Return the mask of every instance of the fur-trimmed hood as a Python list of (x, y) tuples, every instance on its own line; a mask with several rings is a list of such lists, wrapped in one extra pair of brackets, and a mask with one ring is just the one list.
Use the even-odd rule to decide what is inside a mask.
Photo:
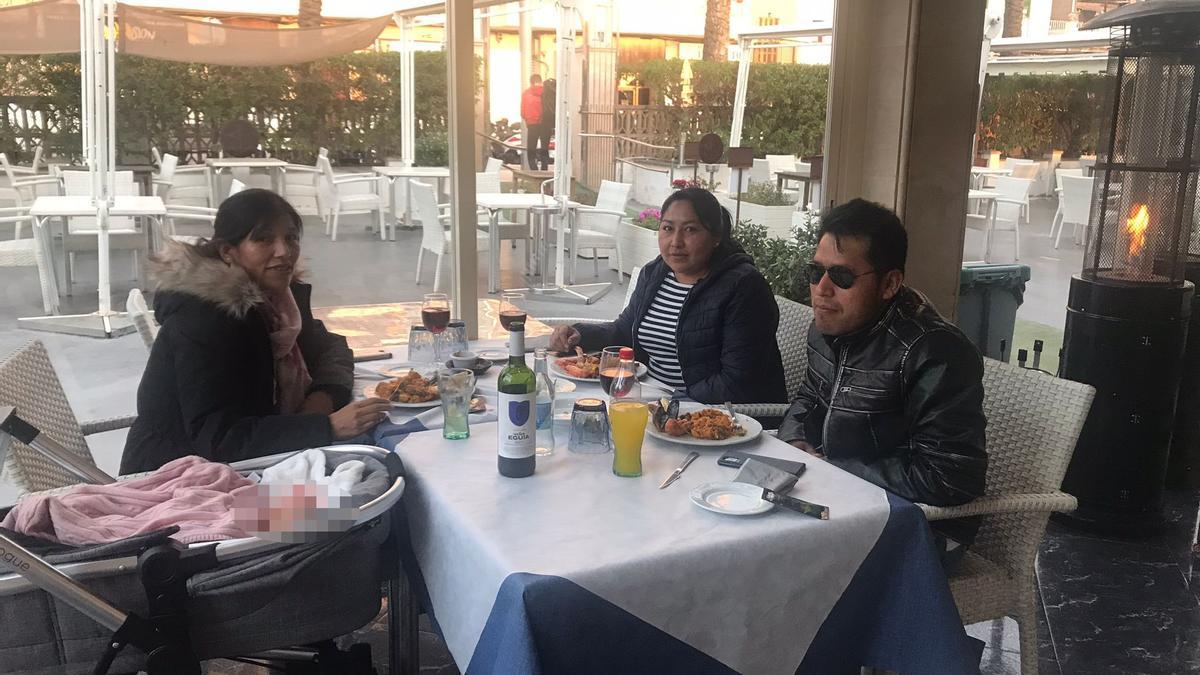
[(219, 259), (203, 256), (195, 245), (169, 240), (163, 250), (150, 258), (149, 272), (156, 294), (167, 292), (190, 295), (213, 304), (234, 318), (242, 318), (256, 305), (266, 301), (265, 293), (240, 266), (228, 265)]

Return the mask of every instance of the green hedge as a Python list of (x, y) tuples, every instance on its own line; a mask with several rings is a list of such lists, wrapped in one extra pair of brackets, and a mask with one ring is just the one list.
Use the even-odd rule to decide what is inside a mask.
[[(753, 147), (759, 156), (767, 154), (819, 154), (822, 149), (828, 89), (828, 67), (823, 65), (793, 64), (751, 64), (743, 129), (743, 145)], [(658, 140), (670, 146), (677, 142), (679, 131), (686, 129), (692, 137), (700, 133), (716, 132), (728, 143), (733, 103), (736, 94), (737, 62), (691, 61), (693, 105), (672, 108), (674, 128)], [(680, 101), (683, 95), (681, 76), (683, 62), (679, 60), (653, 60), (638, 64), (622, 65), (622, 74), (636, 78), (657, 95), (671, 101)]]
[[(127, 161), (147, 155), (150, 145), (182, 156), (191, 151), (206, 152), (223, 123), (235, 118), (251, 118), (262, 133), (264, 146), (281, 157), (310, 162), (320, 146), (330, 147), (343, 161), (377, 162), (400, 153), (400, 55), (395, 53), (356, 53), (295, 66), (273, 67), (234, 67), (161, 61), (119, 54), (116, 67), (118, 91), (117, 128), (120, 153)], [(27, 135), (44, 141), (48, 151), (60, 156), (78, 157), (80, 145), (80, 93), (78, 56), (17, 56), (0, 58), (0, 99), (40, 112), (49, 123), (46, 129), (25, 131), (0, 113), (0, 151), (12, 151), (35, 144), (17, 140)], [(436, 150), (438, 135), (444, 145), (447, 110), (446, 62), (444, 52), (417, 52), (415, 62), (415, 107), (419, 150)]]
[(1066, 156), (1095, 153), (1104, 95), (1104, 76), (1100, 74), (1077, 74), (1073, 75), (989, 75), (985, 81), (979, 126), (979, 144), (981, 150), (996, 150), (1020, 156), (1040, 157), (1056, 149), (1064, 150)]
[[(988, 76), (985, 84), (979, 127), (980, 151), (996, 149), (1014, 155), (1037, 156), (1062, 148), (1068, 156), (1095, 152), (1105, 79), (1099, 74), (1073, 75), (1022, 75)], [(757, 154), (819, 154), (823, 140), (828, 86), (828, 68), (821, 65), (751, 64), (742, 143), (755, 148)], [(737, 63), (693, 61), (690, 65), (692, 72), (693, 99), (689, 105), (671, 108), (677, 119), (659, 141), (674, 146), (681, 130), (693, 135), (714, 130), (727, 142), (736, 88)], [(635, 78), (651, 89), (657, 104), (682, 101), (682, 60), (655, 60), (622, 66), (622, 74)]]

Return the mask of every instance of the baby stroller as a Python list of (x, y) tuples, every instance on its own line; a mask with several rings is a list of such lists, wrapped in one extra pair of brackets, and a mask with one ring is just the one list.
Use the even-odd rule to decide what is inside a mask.
[[(0, 576), (0, 614), (6, 630), (0, 632), (0, 672), (54, 673), (147, 671), (150, 675), (199, 673), (202, 659), (232, 658), (273, 667), (287, 661), (286, 672), (372, 673), (369, 647), (356, 645), (346, 653), (333, 647), (330, 638), (347, 634), (370, 622), (380, 612), (381, 584), (388, 583), (393, 665), (399, 652), (399, 570), (391, 511), (404, 491), (403, 468), (395, 455), (371, 446), (339, 446), (319, 449), (330, 459), (369, 458), (383, 467), (382, 493), (352, 510), (339, 531), (289, 533), (286, 542), (255, 537), (185, 546), (170, 539), (170, 529), (107, 544), (32, 551), (33, 539), (0, 529), (0, 566), (17, 572)], [(70, 452), (19, 417), (13, 407), (0, 407), (0, 462), (13, 439), (87, 483), (112, 483), (114, 479)], [(295, 452), (230, 465), (243, 475), (274, 465)]]

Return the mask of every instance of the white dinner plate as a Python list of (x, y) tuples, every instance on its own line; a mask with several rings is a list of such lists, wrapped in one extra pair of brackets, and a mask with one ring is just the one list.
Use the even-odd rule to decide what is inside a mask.
[[(550, 360), (549, 369), (554, 375), (578, 382), (594, 383), (599, 384), (599, 377), (593, 378), (583, 378), (574, 376), (559, 368), (558, 363), (559, 358), (575, 358), (573, 357), (552, 357)], [(645, 378), (648, 374), (648, 368), (640, 362), (636, 362), (637, 370), (637, 377), (639, 380)]]
[(722, 514), (740, 516), (756, 515), (771, 510), (774, 505), (762, 499), (762, 488), (751, 484), (735, 482), (709, 482), (696, 487), (690, 493), (691, 500), (697, 505), (707, 510)]
[[(392, 402), (392, 406), (395, 408), (420, 409), (426, 409), (441, 406), (440, 396), (430, 401), (422, 403), (410, 403)], [(375, 391), (377, 383), (372, 383), (365, 386), (363, 390), (364, 397), (371, 398), (376, 397)]]
[[(647, 434), (654, 438), (664, 441), (698, 447), (721, 447), (740, 444), (753, 440), (759, 436), (763, 430), (761, 423), (751, 417), (739, 413), (735, 415), (737, 423), (745, 429), (746, 433), (741, 436), (735, 436), (721, 441), (697, 439), (689, 435), (678, 437), (659, 431), (652, 422), (647, 425)], [(708, 407), (715, 407), (693, 402), (681, 402), (680, 407), (680, 414), (693, 412)]]

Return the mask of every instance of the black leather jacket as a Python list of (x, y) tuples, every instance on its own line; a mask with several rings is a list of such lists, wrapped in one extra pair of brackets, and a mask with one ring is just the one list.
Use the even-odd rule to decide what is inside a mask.
[[(984, 493), (987, 461), (985, 446), (985, 418), (982, 411), (982, 359), (977, 349), (920, 294), (904, 286), (875, 325), (853, 334), (837, 337), (823, 336), (813, 324), (808, 339), (809, 365), (799, 393), (778, 432), (781, 441), (805, 440), (835, 464), (906, 499), (938, 506), (960, 505)], [(976, 527), (960, 528), (939, 528), (960, 541), (972, 539)]]

